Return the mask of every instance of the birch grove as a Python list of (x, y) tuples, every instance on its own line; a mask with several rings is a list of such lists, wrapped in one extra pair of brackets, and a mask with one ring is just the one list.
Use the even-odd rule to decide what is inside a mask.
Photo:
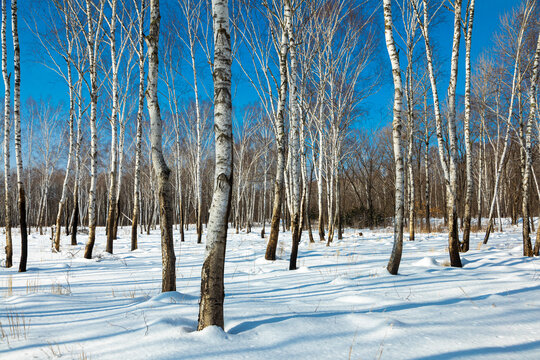
[[(329, 255), (366, 230), (390, 229), (394, 239), (386, 271), (398, 275), (403, 253), (422, 233), (447, 234), (449, 266), (462, 268), (461, 253), (476, 249), (482, 253), (492, 233), (520, 229), (524, 258), (540, 255), (540, 187), (538, 183), (540, 127), (537, 110), (540, 54), (538, 0), (522, 0), (499, 18), (491, 40), (476, 38), (483, 14), (478, 1), (385, 0), (378, 2), (347, 0), (237, 0), (180, 0), (172, 1), (64, 0), (36, 3), (34, 9), (14, 0), (2, 0), (2, 74), (4, 87), (3, 152), (3, 195), (0, 200), (2, 266), (12, 267), (20, 253), (19, 272), (27, 271), (28, 243), (37, 235), (49, 238), (51, 252), (93, 259), (115, 259), (127, 238), (130, 250), (145, 251), (146, 239), (160, 235), (162, 262), (161, 292), (176, 291), (184, 275), (176, 271), (184, 246), (204, 251), (201, 272), (198, 330), (214, 325), (224, 328), (225, 270), (228, 231), (234, 231), (235, 239), (257, 240), (264, 257), (256, 266), (279, 266), (288, 257), (290, 271), (309, 266), (310, 257), (302, 256), (319, 250)], [(54, 96), (41, 95), (26, 77), (26, 61), (58, 81), (50, 86)], [(30, 51), (29, 40), (35, 41), (37, 51)]]

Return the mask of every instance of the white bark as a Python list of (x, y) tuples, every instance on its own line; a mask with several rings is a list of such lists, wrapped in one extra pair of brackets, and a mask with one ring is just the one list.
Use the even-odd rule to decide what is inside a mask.
[(231, 203), (233, 167), (232, 107), (231, 94), (231, 67), (232, 59), (229, 23), (228, 0), (212, 0), (214, 39), (214, 118), (215, 140), (215, 154), (216, 160), (214, 189), (207, 230), (206, 253), (201, 275), (201, 298), (199, 312), (198, 331), (213, 325), (224, 327), (223, 315), (224, 287), (224, 268), (228, 221)]
[(175, 266), (176, 260), (174, 249), (172, 226), (173, 222), (172, 194), (170, 180), (170, 170), (165, 161), (162, 148), (162, 122), (158, 100), (158, 60), (160, 15), (159, 0), (150, 0), (150, 23), (149, 34), (146, 39), (148, 47), (148, 64), (147, 87), (146, 97), (148, 110), (150, 118), (150, 132), (152, 164), (158, 181), (159, 212), (161, 235), (162, 257), (162, 291), (176, 291), (176, 283)]
[(67, 82), (69, 94), (69, 119), (68, 123), (69, 131), (69, 141), (68, 158), (66, 167), (66, 171), (62, 187), (61, 200), (60, 198), (56, 220), (56, 232), (54, 242), (54, 247), (55, 251), (60, 251), (60, 240), (62, 212), (65, 205), (67, 194), (67, 187), (70, 174), (73, 155), (74, 143), (74, 129), (75, 107), (75, 84), (73, 83), (72, 68), (72, 55), (74, 44), (73, 45), (74, 40), (71, 35), (70, 26), (71, 28), (70, 12), (65, 10), (65, 33), (67, 44), (67, 52), (64, 58), (66, 62), (67, 72)]
[(27, 254), (28, 249), (27, 238), (26, 215), (26, 198), (23, 181), (23, 168), (21, 136), (20, 101), (20, 52), (18, 32), (17, 0), (11, 0), (11, 20), (13, 43), (14, 79), (14, 90), (13, 95), (14, 101), (13, 106), (13, 110), (15, 145), (15, 152), (17, 172), (18, 205), (19, 211), (19, 222), (21, 233), (21, 260), (19, 266), (19, 272), (26, 272)]
[(145, 61), (144, 48), (144, 28), (145, 0), (140, 0), (140, 8), (138, 11), (138, 29), (137, 48), (139, 77), (138, 104), (136, 123), (135, 164), (133, 204), (133, 211), (131, 237), (131, 251), (138, 249), (137, 234), (137, 226), (139, 218), (140, 208), (140, 171), (141, 155), (142, 133), (142, 120), (144, 104), (144, 80), (145, 76), (144, 65)]
[(404, 174), (403, 159), (401, 147), (401, 126), (402, 88), (401, 71), (399, 63), (399, 55), (396, 49), (393, 34), (393, 26), (391, 6), (391, 0), (383, 0), (383, 4), (386, 45), (392, 68), (394, 88), (393, 125), (393, 147), (395, 167), (395, 204), (394, 237), (394, 243), (391, 256), (388, 264), (387, 269), (391, 274), (397, 275), (401, 259), (403, 242), (403, 223), (404, 203), (403, 205)]
[(88, 197), (88, 219), (89, 235), (87, 244), (86, 244), (84, 257), (88, 259), (92, 258), (93, 247), (95, 243), (96, 217), (96, 196), (97, 174), (97, 149), (98, 145), (97, 132), (97, 107), (98, 95), (97, 72), (97, 63), (99, 50), (101, 27), (103, 19), (105, 0), (100, 0), (99, 9), (96, 17), (92, 10), (93, 5), (90, 0), (86, 0), (86, 5), (85, 9), (87, 22), (87, 31), (82, 30), (86, 40), (89, 70), (90, 76), (90, 130), (91, 141), (90, 158), (90, 187)]
[(303, 225), (300, 223), (301, 199), (301, 176), (300, 163), (301, 159), (300, 142), (300, 122), (297, 85), (298, 75), (297, 46), (293, 24), (293, 17), (291, 11), (291, 1), (285, 0), (285, 22), (289, 40), (290, 66), (289, 80), (290, 94), (289, 100), (290, 108), (289, 117), (290, 131), (289, 152), (291, 159), (290, 170), (291, 184), (290, 192), (291, 198), (291, 212), (292, 242), (293, 240), (289, 270), (296, 270), (296, 261), (298, 249), (298, 245), (300, 241), (300, 227)]
[[(280, 78), (278, 103), (274, 114), (274, 119), (276, 138), (276, 157), (277, 155), (276, 176), (274, 186), (274, 201), (272, 214), (271, 229), (270, 235), (266, 250), (265, 259), (270, 260), (275, 260), (275, 256), (279, 233), (280, 216), (283, 198), (285, 159), (285, 149), (286, 143), (284, 122), (285, 114), (285, 106), (288, 88), (287, 63), (287, 55), (289, 46), (287, 30), (283, 27), (281, 30), (281, 38), (278, 49)], [(284, 6), (284, 19), (291, 15), (285, 15), (285, 12), (290, 11), (290, 8)]]
[[(533, 123), (536, 119), (537, 109), (537, 84), (539, 76), (540, 58), (540, 34), (537, 35), (537, 45), (533, 65), (530, 89), (529, 98), (530, 106), (526, 134), (526, 147), (525, 151), (526, 155), (526, 163), (525, 172), (523, 178), (523, 225), (524, 237), (523, 235), (524, 255), (527, 256), (538, 255), (540, 251), (540, 240), (538, 236), (535, 243), (534, 250), (531, 247), (529, 236), (529, 229), (525, 227), (525, 217), (527, 217), (527, 226), (529, 222), (528, 219), (529, 181), (529, 176), (532, 165), (532, 155), (531, 142)], [(540, 232), (540, 225), (539, 227), (539, 234)]]
[(469, 6), (468, 12), (467, 31), (465, 35), (466, 43), (465, 72), (466, 70), (465, 89), (465, 109), (464, 130), (466, 161), (466, 190), (464, 216), (463, 239), (462, 243), (460, 245), (460, 250), (464, 252), (469, 251), (469, 242), (471, 222), (471, 212), (473, 197), (472, 153), (472, 143), (470, 134), (471, 104), (471, 67), (470, 63), (471, 43), (474, 15), (474, 10), (475, 0), (471, 0)]
[(4, 200), (5, 206), (5, 221), (6, 243), (5, 252), (6, 250), (6, 267), (8, 268), (12, 266), (12, 261), (13, 251), (11, 231), (11, 201), (9, 193), (10, 184), (10, 143), (11, 139), (10, 134), (11, 123), (10, 108), (11, 99), (10, 92), (10, 75), (8, 75), (7, 64), (7, 37), (6, 33), (7, 17), (7, 9), (6, 0), (2, 0), (2, 19), (1, 32), (2, 54), (2, 71), (5, 90), (4, 105), (4, 182), (5, 196)]
[[(496, 174), (495, 181), (489, 215), (488, 218), (488, 227), (484, 239), (483, 244), (487, 244), (491, 232), (493, 228), (493, 215), (496, 204), (497, 206), (497, 210), (500, 219), (500, 209), (498, 195), (499, 185), (509, 143), (509, 136), (513, 114), (514, 102), (516, 94), (517, 85), (521, 82), (520, 65), (520, 61), (521, 51), (524, 33), (526, 29), (526, 25), (532, 12), (532, 7), (530, 2), (528, 2), (520, 27), (516, 41), (516, 51), (515, 58), (512, 81), (511, 92), (508, 111), (508, 115), (506, 119), (507, 129), (504, 141), (503, 151), (498, 163), (495, 164), (496, 168)], [(500, 222), (501, 232), (502, 230), (502, 223)]]
[(413, 3), (424, 39), (426, 51), (426, 57), (428, 65), (428, 70), (432, 91), (434, 108), (436, 123), (436, 134), (437, 138), (440, 162), (443, 169), (445, 185), (446, 185), (446, 207), (449, 219), (449, 251), (451, 266), (456, 267), (462, 266), (459, 254), (459, 238), (457, 226), (457, 140), (456, 134), (455, 105), (459, 51), (459, 46), (461, 34), (461, 10), (462, 0), (456, 0), (454, 4), (454, 29), (451, 62), (450, 79), (447, 98), (448, 110), (448, 122), (447, 120), (449, 156), (446, 155), (446, 145), (444, 144), (442, 118), (441, 114), (435, 74), (433, 62), (433, 56), (430, 43), (429, 30), (429, 23), (430, 21), (426, 1), (423, 0), (423, 21), (422, 23), (418, 7), (414, 1)]
[(119, 63), (117, 60), (116, 37), (117, 13), (117, 0), (109, 0), (111, 8), (111, 17), (108, 22), (109, 26), (109, 41), (111, 61), (112, 83), (112, 105), (110, 121), (111, 129), (110, 161), (109, 176), (109, 206), (106, 226), (107, 232), (106, 252), (113, 254), (114, 226), (116, 217), (117, 203), (117, 181), (118, 159), (118, 115), (119, 105), (118, 82), (118, 73)]

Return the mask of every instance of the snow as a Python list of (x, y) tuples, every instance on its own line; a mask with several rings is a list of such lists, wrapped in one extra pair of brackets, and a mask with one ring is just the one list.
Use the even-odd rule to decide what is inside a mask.
[(86, 235), (79, 235), (79, 245), (70, 247), (68, 237), (63, 237), (61, 253), (51, 253), (50, 235), (30, 234), (28, 273), (18, 274), (18, 237), (15, 231), (15, 268), (0, 270), (0, 359), (248, 359), (540, 359), (540, 276), (538, 260), (522, 257), (520, 228), (506, 226), (505, 232), (492, 234), (489, 244), (478, 248), (484, 234), (472, 234), (471, 251), (462, 255), (463, 269), (448, 267), (447, 234), (416, 234), (417, 242), (405, 241), (399, 276), (391, 276), (385, 269), (392, 246), (392, 233), (377, 231), (349, 230), (329, 247), (322, 243), (309, 244), (305, 235), (300, 246), (298, 270), (288, 271), (291, 233), (280, 233), (276, 262), (264, 261), (265, 241), (256, 232), (236, 234), (231, 228), (227, 246), (225, 316), (225, 330), (213, 326), (197, 333), (198, 304), (204, 244), (197, 245), (193, 230), (186, 232), (186, 243), (176, 242), (178, 292), (161, 293), (161, 257), (159, 232), (139, 236), (140, 250), (131, 253), (129, 228), (120, 229), (113, 256), (104, 252), (105, 240), (104, 230), (99, 228), (93, 260), (82, 259)]

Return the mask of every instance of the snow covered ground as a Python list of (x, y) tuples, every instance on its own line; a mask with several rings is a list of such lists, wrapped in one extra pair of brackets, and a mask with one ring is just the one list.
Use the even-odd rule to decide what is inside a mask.
[(214, 327), (196, 333), (200, 276), (204, 245), (196, 245), (193, 231), (188, 232), (185, 243), (176, 242), (178, 292), (161, 294), (161, 252), (158, 232), (140, 236), (140, 250), (129, 252), (129, 229), (120, 230), (114, 256), (104, 253), (105, 235), (100, 228), (93, 260), (82, 259), (86, 236), (80, 235), (78, 246), (71, 247), (67, 238), (62, 239), (62, 253), (51, 253), (49, 236), (31, 235), (28, 270), (25, 274), (17, 273), (19, 255), (17, 234), (13, 269), (0, 268), (0, 359), (297, 359), (540, 359), (540, 265), (537, 259), (523, 258), (519, 228), (507, 228), (506, 232), (493, 234), (489, 244), (478, 250), (481, 234), (473, 234), (470, 252), (463, 255), (464, 269), (447, 268), (446, 234), (417, 234), (417, 241), (405, 243), (400, 275), (391, 277), (385, 269), (392, 245), (392, 234), (380, 232), (348, 230), (343, 239), (328, 247), (321, 243), (309, 244), (305, 235), (300, 247), (298, 271), (287, 271), (291, 233), (281, 234), (277, 252), (281, 260), (270, 262), (264, 261), (265, 241), (256, 233), (235, 235), (231, 230), (227, 247), (225, 317), (225, 331)]

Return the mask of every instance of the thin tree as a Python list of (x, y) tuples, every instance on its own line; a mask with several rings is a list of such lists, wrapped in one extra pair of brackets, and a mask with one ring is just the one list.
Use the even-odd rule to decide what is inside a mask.
[(6, 267), (8, 268), (12, 267), (13, 248), (11, 230), (11, 201), (9, 193), (10, 171), (10, 138), (11, 116), (10, 105), (11, 101), (10, 88), (10, 75), (8, 75), (7, 64), (7, 37), (6, 33), (7, 17), (7, 9), (6, 0), (2, 0), (2, 20), (1, 31), (2, 53), (2, 72), (5, 89), (4, 104), (4, 182), (5, 196), (4, 200), (5, 206), (5, 222), (6, 244), (5, 250), (6, 252)]
[(214, 70), (213, 74), (214, 86), (214, 108), (215, 152), (216, 163), (215, 167), (214, 190), (210, 211), (207, 233), (206, 253), (201, 275), (201, 296), (199, 307), (198, 330), (214, 325), (223, 328), (224, 324), (223, 314), (224, 290), (224, 269), (228, 220), (231, 204), (233, 176), (233, 152), (232, 117), (231, 84), (231, 69), (232, 59), (229, 23), (228, 0), (213, 0), (212, 5), (214, 37)]
[(11, 5), (11, 19), (13, 43), (14, 75), (14, 105), (13, 109), (15, 138), (15, 151), (17, 171), (18, 208), (19, 210), (19, 222), (21, 233), (21, 255), (19, 267), (19, 272), (26, 272), (27, 259), (28, 253), (28, 242), (26, 218), (26, 198), (23, 180), (22, 146), (21, 141), (20, 97), (20, 50), (18, 33), (17, 0), (12, 0)]
[(195, 130), (196, 134), (195, 175), (196, 221), (197, 243), (201, 243), (202, 239), (202, 181), (201, 177), (202, 169), (201, 164), (202, 160), (203, 136), (204, 124), (201, 115), (201, 109), (198, 86), (198, 78), (195, 55), (195, 47), (198, 36), (199, 26), (201, 19), (201, 10), (203, 2), (199, 0), (180, 0), (179, 2), (186, 21), (187, 40), (183, 40), (189, 51), (190, 63), (192, 70), (193, 82), (192, 87), (195, 97), (195, 107), (196, 123)]
[(140, 178), (142, 131), (142, 119), (144, 107), (144, 91), (145, 87), (144, 82), (145, 74), (144, 65), (145, 61), (144, 46), (144, 24), (145, 0), (140, 0), (140, 9), (137, 9), (138, 19), (138, 32), (136, 52), (138, 56), (139, 79), (138, 96), (138, 104), (136, 122), (135, 164), (133, 204), (132, 223), (131, 236), (131, 251), (138, 249), (138, 238), (137, 227), (140, 214)]
[[(520, 26), (515, 43), (516, 49), (513, 72), (508, 114), (506, 121), (507, 127), (505, 136), (503, 141), (504, 143), (501, 157), (496, 165), (496, 170), (495, 183), (493, 187), (493, 194), (491, 202), (486, 233), (484, 237), (483, 244), (487, 244), (494, 225), (493, 221), (495, 205), (499, 206), (499, 201), (498, 203), (500, 181), (502, 173), (506, 160), (506, 156), (509, 144), (509, 136), (512, 125), (511, 123), (514, 112), (514, 103), (518, 86), (521, 82), (522, 74), (520, 70), (520, 63), (523, 39), (525, 30), (534, 7), (534, 0), (532, 1), (527, 1), (524, 11), (521, 17)], [(530, 246), (524, 246), (524, 256), (529, 250)], [(498, 104), (497, 107), (497, 122), (498, 120)], [(532, 255), (532, 250), (530, 252)]]
[(466, 76), (465, 81), (465, 110), (464, 129), (466, 161), (466, 187), (465, 204), (463, 224), (463, 237), (460, 246), (460, 251), (465, 252), (469, 251), (471, 220), (471, 212), (473, 197), (473, 184), (472, 161), (472, 143), (470, 134), (471, 108), (471, 66), (470, 61), (472, 32), (473, 26), (475, 0), (470, 0), (467, 17), (467, 29), (465, 35), (466, 46), (465, 65)]
[(110, 20), (105, 17), (105, 21), (109, 24), (109, 38), (111, 62), (112, 81), (112, 104), (110, 121), (111, 129), (110, 163), (109, 184), (109, 206), (106, 224), (106, 233), (107, 237), (106, 246), (106, 252), (113, 254), (113, 243), (115, 232), (115, 228), (117, 205), (118, 199), (117, 199), (118, 143), (118, 117), (119, 105), (118, 82), (118, 73), (120, 61), (117, 61), (116, 35), (117, 17), (117, 0), (109, 0), (111, 11)]
[[(265, 260), (275, 260), (279, 233), (279, 226), (281, 218), (281, 211), (283, 199), (285, 160), (286, 143), (284, 122), (285, 116), (285, 109), (288, 87), (287, 64), (287, 57), (289, 45), (288, 33), (282, 18), (281, 22), (281, 39), (277, 47), (279, 62), (279, 73), (280, 75), (279, 82), (278, 103), (276, 108), (274, 130), (275, 128), (276, 138), (277, 157), (276, 164), (276, 176), (274, 184), (274, 199), (269, 240), (266, 247)], [(272, 11), (268, 7), (268, 12), (272, 15)]]
[[(530, 105), (529, 114), (527, 124), (526, 147), (526, 166), (523, 178), (523, 218), (528, 217), (529, 177), (532, 166), (532, 158), (531, 139), (532, 127), (537, 115), (537, 85), (539, 76), (540, 58), (540, 32), (537, 37), (537, 43), (532, 71), (529, 99)], [(524, 255), (531, 256), (525, 253), (525, 246), (530, 246), (529, 233), (529, 229), (525, 227), (525, 220), (523, 220), (523, 233)], [(534, 247), (533, 254), (537, 256), (540, 254), (540, 226), (538, 226), (538, 230)]]
[[(63, 15), (65, 41), (60, 39), (59, 31), (55, 32), (59, 45), (59, 53), (64, 61), (66, 66), (66, 74), (62, 71), (60, 66), (56, 62), (53, 55), (47, 50), (48, 54), (55, 66), (55, 70), (67, 83), (69, 95), (69, 117), (68, 121), (69, 135), (69, 140), (68, 157), (64, 179), (62, 187), (61, 197), (58, 206), (56, 221), (54, 243), (54, 250), (59, 252), (60, 248), (61, 218), (66, 204), (67, 198), (68, 183), (72, 166), (75, 141), (74, 137), (75, 135), (74, 129), (75, 115), (76, 85), (73, 78), (73, 52), (75, 48), (76, 38), (73, 33), (71, 15), (67, 8), (65, 2), (54, 2), (58, 9), (59, 15)], [(47, 45), (42, 39), (36, 31), (43, 46)]]
[(289, 116), (290, 132), (289, 150), (290, 162), (290, 171), (291, 187), (290, 191), (291, 199), (291, 220), (292, 246), (289, 266), (289, 270), (295, 270), (301, 233), (301, 212), (302, 208), (301, 183), (301, 172), (300, 123), (298, 92), (297, 84), (298, 82), (298, 72), (297, 43), (295, 33), (293, 15), (295, 11), (292, 7), (291, 0), (285, 0), (285, 10), (284, 14), (285, 20), (285, 25), (289, 42), (290, 62), (290, 71), (289, 75), (290, 87), (290, 96), (289, 100), (290, 112)]
[(401, 69), (399, 63), (399, 56), (395, 44), (393, 34), (393, 25), (391, 4), (391, 0), (383, 0), (383, 5), (385, 28), (385, 33), (386, 45), (392, 67), (392, 71), (394, 86), (393, 126), (393, 143), (395, 170), (395, 204), (394, 237), (394, 243), (391, 256), (386, 270), (395, 276), (398, 272), (402, 254), (403, 240), (403, 227), (404, 199), (403, 193), (404, 183), (404, 171), (401, 141), (401, 125), (402, 90)]
[(159, 203), (159, 214), (161, 234), (162, 258), (162, 292), (176, 291), (176, 282), (175, 267), (176, 259), (174, 251), (173, 232), (173, 222), (172, 189), (170, 182), (170, 170), (167, 165), (163, 154), (162, 145), (162, 120), (158, 100), (158, 68), (159, 56), (158, 56), (160, 16), (159, 0), (150, 0), (150, 20), (149, 33), (146, 39), (148, 50), (148, 61), (147, 90), (146, 94), (147, 106), (150, 118), (150, 129), (151, 151), (152, 163), (157, 179)]
[(450, 76), (447, 98), (448, 114), (447, 124), (448, 136), (448, 143), (449, 153), (446, 152), (446, 145), (443, 138), (443, 125), (435, 74), (434, 70), (432, 49), (430, 44), (429, 27), (431, 19), (428, 13), (428, 7), (426, 1), (422, 0), (423, 18), (423, 22), (420, 14), (419, 7), (416, 1), (413, 1), (416, 17), (419, 22), (425, 44), (426, 58), (428, 65), (428, 70), (432, 91), (436, 125), (436, 133), (438, 145), (440, 162), (443, 170), (445, 186), (446, 186), (446, 209), (448, 214), (449, 234), (449, 248), (450, 262), (452, 267), (460, 267), (462, 266), (459, 254), (459, 239), (457, 217), (457, 146), (456, 123), (456, 106), (455, 108), (459, 50), (459, 46), (461, 35), (461, 14), (462, 0), (456, 0), (453, 5), (454, 17), (454, 26)]
[[(99, 6), (97, 15), (93, 13), (92, 9), (94, 5), (90, 0), (86, 0), (85, 12), (88, 30), (82, 32), (87, 44), (87, 52), (90, 76), (90, 130), (91, 134), (90, 165), (90, 187), (88, 197), (88, 214), (89, 234), (87, 243), (85, 249), (84, 258), (91, 259), (95, 242), (96, 230), (96, 204), (97, 164), (97, 150), (98, 146), (97, 131), (97, 110), (98, 94), (97, 71), (97, 63), (98, 59), (103, 17), (104, 17), (104, 8), (105, 0), (100, 0)], [(85, 27), (81, 24), (81, 28)]]

